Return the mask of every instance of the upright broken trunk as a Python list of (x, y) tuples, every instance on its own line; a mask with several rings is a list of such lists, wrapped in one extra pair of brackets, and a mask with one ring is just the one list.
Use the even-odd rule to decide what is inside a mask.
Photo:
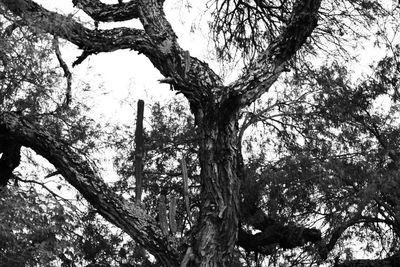
[(138, 100), (137, 107), (137, 116), (135, 136), (135, 142), (136, 146), (135, 151), (135, 178), (136, 182), (135, 193), (135, 202), (140, 205), (142, 193), (143, 165), (144, 143), (143, 130), (144, 104), (144, 100)]
[(199, 123), (199, 132), (201, 140), (200, 145), (199, 155), (201, 170), (201, 182), (202, 186), (201, 191), (202, 202), (199, 220), (195, 230), (193, 246), (193, 259), (190, 266), (231, 266), (234, 246), (237, 239), (238, 227), (239, 189), (239, 180), (237, 174), (237, 159), (238, 161), (237, 148), (238, 116), (236, 111), (229, 112), (225, 112), (220, 108), (209, 108), (202, 111), (204, 115)]

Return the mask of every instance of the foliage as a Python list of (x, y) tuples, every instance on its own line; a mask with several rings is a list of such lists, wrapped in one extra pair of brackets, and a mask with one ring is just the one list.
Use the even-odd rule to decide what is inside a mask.
[[(376, 64), (374, 75), (354, 82), (346, 68), (336, 63), (313, 70), (308, 70), (304, 76), (298, 73), (288, 78), (281, 93), (246, 114), (243, 126), (250, 121), (259, 123), (246, 131), (252, 131), (243, 145), (249, 156), (248, 182), (243, 189), (251, 194), (250, 203), (255, 203), (283, 221), (292, 221), (306, 225), (317, 225), (324, 228), (329, 250), (336, 246), (336, 251), (333, 255), (340, 255), (355, 245), (349, 241), (357, 239), (361, 244), (365, 244), (364, 253), (372, 255), (390, 255), (395, 252), (399, 239), (396, 215), (399, 197), (395, 192), (398, 185), (398, 116), (399, 106), (396, 89), (397, 65), (397, 51), (393, 55), (387, 56)], [(289, 257), (285, 260), (295, 260), (300, 254), (293, 254)], [(264, 149), (268, 149), (273, 156), (268, 155)], [(292, 266), (301, 266), (299, 261)], [(312, 249), (310, 256), (315, 257)]]
[[(68, 211), (57, 201), (53, 198), (40, 193), (33, 187), (28, 187), (23, 189), (19, 188), (2, 189), (0, 205), (0, 217), (2, 218), (0, 226), (1, 230), (0, 258), (1, 266), (57, 266), (61, 258), (68, 254), (68, 247), (73, 247), (72, 244), (75, 238), (71, 233), (74, 229), (74, 215)], [(69, 261), (63, 261), (65, 264)]]

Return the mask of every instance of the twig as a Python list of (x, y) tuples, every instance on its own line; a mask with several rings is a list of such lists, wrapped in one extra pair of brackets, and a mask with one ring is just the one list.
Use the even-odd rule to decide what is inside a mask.
[(61, 68), (63, 69), (64, 73), (64, 77), (66, 77), (67, 81), (67, 85), (66, 96), (64, 104), (68, 107), (71, 101), (71, 94), (72, 78), (72, 74), (69, 69), (67, 64), (66, 63), (63, 59), (60, 50), (59, 45), (59, 41), (57, 37), (56, 36), (53, 40), (53, 46), (55, 50), (56, 56), (59, 62)]

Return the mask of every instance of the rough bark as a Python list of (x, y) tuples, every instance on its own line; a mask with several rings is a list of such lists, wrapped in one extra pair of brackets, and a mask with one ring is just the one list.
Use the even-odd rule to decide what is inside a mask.
[(302, 246), (309, 242), (314, 243), (314, 244), (321, 240), (321, 232), (316, 229), (311, 229), (294, 225), (287, 225), (276, 223), (265, 228), (263, 231), (256, 234), (252, 234), (242, 229), (239, 230), (238, 240), (237, 244), (247, 251), (256, 252), (265, 255), (270, 255), (275, 252), (278, 247), (286, 249), (291, 249)]
[(199, 222), (198, 223), (194, 243), (195, 265), (200, 266), (230, 266), (231, 256), (237, 237), (238, 228), (239, 192), (239, 180), (237, 174), (237, 133), (238, 129), (237, 120), (237, 113), (232, 115), (223, 111), (226, 107), (222, 106), (219, 110), (206, 111), (204, 119), (199, 128), (201, 138), (200, 151), (199, 155), (201, 170), (201, 187), (202, 204)]
[(81, 193), (84, 198), (106, 219), (129, 234), (136, 241), (142, 245), (160, 261), (164, 266), (177, 266), (179, 258), (178, 252), (174, 246), (174, 244), (168, 243), (156, 221), (133, 203), (128, 201), (117, 195), (108, 187), (100, 177), (94, 166), (85, 160), (82, 156), (78, 154), (65, 142), (57, 140), (48, 134), (46, 130), (22, 118), (15, 113), (7, 112), (2, 112), (0, 115), (0, 138), (1, 142), (10, 142), (19, 144), (30, 148), (53, 164), (64, 178)]

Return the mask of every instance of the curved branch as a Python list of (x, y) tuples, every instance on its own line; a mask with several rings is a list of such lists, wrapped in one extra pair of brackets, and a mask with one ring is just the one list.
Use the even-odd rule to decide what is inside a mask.
[(64, 178), (81, 193), (84, 198), (106, 219), (124, 231), (156, 257), (160, 262), (166, 266), (178, 266), (179, 255), (174, 244), (168, 243), (162, 234), (161, 230), (153, 218), (146, 214), (141, 208), (117, 195), (105, 184), (94, 167), (77, 153), (65, 142), (55, 139), (44, 129), (24, 119), (20, 116), (11, 112), (2, 112), (0, 115), (0, 140), (4, 141), (17, 143), (30, 148), (53, 164)]
[(241, 207), (247, 210), (242, 215), (242, 223), (251, 226), (252, 228), (262, 231), (255, 234), (249, 233), (242, 229), (239, 229), (237, 244), (246, 250), (260, 253), (264, 255), (269, 255), (275, 252), (277, 246), (286, 249), (290, 249), (303, 246), (308, 242), (319, 244), (322, 239), (321, 235), (321, 231), (315, 228), (307, 228), (292, 223), (284, 224), (267, 215), (263, 210), (257, 207), (251, 207), (247, 205)]
[(131, 20), (139, 17), (138, 5), (136, 1), (131, 1), (126, 3), (110, 4), (105, 4), (98, 0), (71, 0), (74, 5), (82, 10), (91, 17), (94, 21), (109, 22), (114, 22)]
[(388, 225), (392, 225), (392, 223), (388, 220), (376, 218), (371, 217), (363, 216), (360, 214), (356, 214), (355, 216), (342, 224), (333, 229), (333, 230), (330, 237), (328, 242), (324, 244), (325, 243), (321, 242), (319, 248), (319, 253), (320, 257), (324, 260), (326, 260), (328, 255), (330, 251), (332, 251), (335, 246), (337, 242), (342, 236), (345, 231), (349, 228), (357, 224), (364, 223), (384, 223)]
[(284, 70), (287, 63), (306, 41), (317, 25), (318, 17), (318, 11), (322, 0), (297, 0), (294, 4), (290, 20), (288, 24), (281, 34), (273, 41), (270, 44), (264, 53), (260, 54), (258, 58), (250, 67), (248, 71), (235, 82), (229, 86), (234, 95), (240, 95), (240, 105), (245, 106), (252, 103), (270, 88)]
[(69, 106), (71, 102), (72, 95), (71, 94), (72, 88), (71, 90), (72, 84), (72, 73), (71, 73), (67, 64), (62, 57), (59, 45), (59, 42), (57, 38), (53, 38), (53, 45), (57, 59), (59, 63), (61, 68), (63, 69), (64, 75), (67, 81), (67, 85), (64, 103), (66, 107), (70, 107)]

